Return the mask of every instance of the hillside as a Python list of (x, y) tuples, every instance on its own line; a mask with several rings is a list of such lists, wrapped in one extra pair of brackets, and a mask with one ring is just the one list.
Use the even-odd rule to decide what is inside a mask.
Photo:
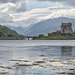
[(18, 33), (16, 31), (12, 30), (9, 28), (5, 26), (0, 25), (0, 37), (6, 37), (10, 36), (8, 37), (14, 36), (18, 36)]
[(24, 32), (24, 35), (28, 35), (33, 36), (41, 34), (48, 35), (48, 33), (55, 32), (53, 31), (60, 30), (61, 21), (62, 22), (71, 22), (73, 25), (73, 31), (75, 28), (75, 19), (63, 17), (59, 17), (59, 18), (50, 19), (42, 21), (36, 24), (30, 28), (28, 30)]

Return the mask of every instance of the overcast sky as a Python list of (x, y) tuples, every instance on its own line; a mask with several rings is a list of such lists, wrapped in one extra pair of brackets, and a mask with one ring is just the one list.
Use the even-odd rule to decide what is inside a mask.
[(62, 17), (75, 18), (75, 0), (0, 0), (0, 24), (5, 25), (19, 26), (23, 26), (26, 27), (30, 25), (34, 24), (43, 20), (55, 18)]

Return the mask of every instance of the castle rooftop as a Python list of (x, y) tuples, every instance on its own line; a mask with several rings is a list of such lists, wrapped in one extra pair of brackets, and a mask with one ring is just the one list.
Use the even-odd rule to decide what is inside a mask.
[(68, 26), (71, 25), (73, 24), (69, 22), (70, 23), (63, 23), (62, 21), (62, 25), (65, 25), (63, 26), (68, 25)]

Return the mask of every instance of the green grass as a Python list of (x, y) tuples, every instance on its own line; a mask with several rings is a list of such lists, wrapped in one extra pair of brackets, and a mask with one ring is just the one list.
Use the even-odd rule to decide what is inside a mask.
[(73, 38), (71, 35), (71, 37), (65, 36), (43, 36), (39, 37), (35, 37), (34, 40), (61, 40)]

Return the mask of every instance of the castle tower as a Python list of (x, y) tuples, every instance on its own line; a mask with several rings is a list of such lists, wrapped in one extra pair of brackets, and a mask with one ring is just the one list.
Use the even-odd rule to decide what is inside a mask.
[(62, 23), (61, 28), (61, 33), (73, 33), (72, 27), (72, 23)]

